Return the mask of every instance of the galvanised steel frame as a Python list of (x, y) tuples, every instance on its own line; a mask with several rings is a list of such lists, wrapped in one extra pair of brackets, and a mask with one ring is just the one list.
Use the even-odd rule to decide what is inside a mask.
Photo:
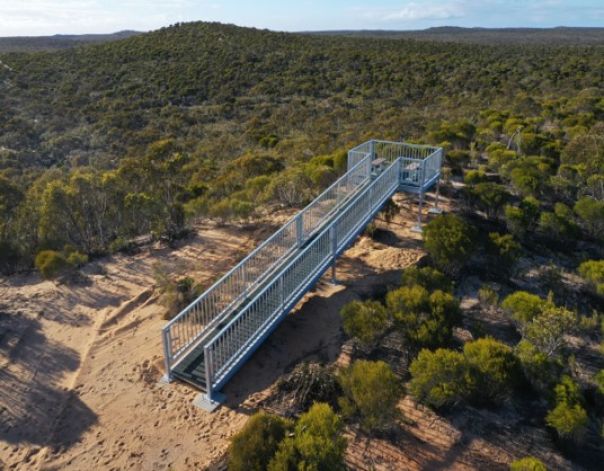
[[(352, 149), (348, 155), (348, 171), (310, 204), (252, 252), (165, 326), (162, 332), (167, 380), (172, 380), (174, 366), (202, 344), (205, 370), (205, 393), (210, 401), (214, 396), (259, 346), (285, 316), (352, 242), (393, 194), (400, 190), (422, 194), (439, 180), (443, 153), (442, 148), (372, 140)], [(378, 174), (372, 173), (372, 161), (383, 158), (388, 166)]]

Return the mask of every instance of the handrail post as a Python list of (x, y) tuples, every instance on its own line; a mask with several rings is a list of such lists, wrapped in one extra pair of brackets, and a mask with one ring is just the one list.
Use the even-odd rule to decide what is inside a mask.
[(284, 287), (283, 276), (280, 276), (279, 281), (280, 302), (281, 309), (285, 308), (284, 307), (285, 298), (284, 291)]
[(337, 284), (336, 271), (337, 249), (337, 239), (336, 224), (334, 223), (330, 229), (329, 235), (331, 246), (332, 268), (332, 275), (331, 280), (332, 284)]
[(167, 329), (162, 329), (163, 344), (164, 356), (164, 360), (165, 374), (162, 379), (164, 381), (168, 383), (172, 381), (171, 366), (171, 345), (169, 332), (169, 328)]
[(206, 387), (206, 392), (208, 399), (212, 400), (212, 384), (213, 380), (212, 375), (212, 367), (211, 369), (212, 357), (211, 351), (209, 345), (204, 346), (204, 356)]
[(303, 245), (304, 240), (304, 236), (303, 231), (304, 231), (303, 222), (303, 217), (304, 213), (299, 213), (296, 217), (296, 232), (297, 244), (299, 248)]

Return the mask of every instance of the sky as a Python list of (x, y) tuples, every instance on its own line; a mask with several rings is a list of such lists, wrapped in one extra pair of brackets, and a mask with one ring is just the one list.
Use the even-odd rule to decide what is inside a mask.
[(502, 27), (604, 26), (604, 0), (418, 0), (414, 1), (394, 0), (300, 0), (296, 1), (274, 0), (237, 1), (233, 0), (0, 0), (0, 36), (30, 36), (61, 34), (105, 33), (127, 30), (147, 31), (179, 22), (196, 21), (212, 21), (284, 31), (298, 31), (352, 29), (380, 29), (399, 30), (422, 29), (433, 26)]

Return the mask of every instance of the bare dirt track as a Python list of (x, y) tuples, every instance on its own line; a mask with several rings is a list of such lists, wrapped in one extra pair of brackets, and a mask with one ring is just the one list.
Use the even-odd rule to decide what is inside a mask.
[[(344, 340), (338, 311), (346, 302), (384, 291), (387, 285), (397, 285), (403, 268), (417, 262), (423, 255), (419, 236), (408, 231), (415, 220), (406, 205), (392, 223), (379, 222), (374, 240), (363, 236), (338, 262), (338, 286), (321, 281), (225, 388), (227, 403), (212, 415), (191, 405), (197, 392), (184, 384), (161, 385), (158, 381), (162, 373), (160, 330), (164, 323), (153, 274), (159, 264), (168, 273), (193, 276), (199, 282), (209, 281), (224, 272), (272, 229), (261, 224), (252, 227), (201, 225), (179, 248), (151, 247), (134, 256), (116, 256), (89, 264), (84, 271), (88, 281), (79, 285), (53, 284), (32, 275), (0, 279), (0, 469), (23, 470), (123, 470), (199, 470), (222, 465), (229, 438), (238, 431), (267, 395), (278, 378), (301, 361), (342, 362)], [(404, 399), (400, 405), (414, 425), (403, 426), (400, 442), (373, 441), (350, 429), (348, 463), (357, 469), (476, 469), (487, 462), (502, 470), (514, 455), (487, 441), (459, 452), (461, 428)]]

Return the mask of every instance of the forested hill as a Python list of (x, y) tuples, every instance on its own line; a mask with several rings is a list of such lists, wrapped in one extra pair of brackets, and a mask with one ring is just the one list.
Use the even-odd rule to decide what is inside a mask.
[(0, 37), (0, 53), (15, 52), (51, 51), (69, 48), (94, 43), (102, 43), (126, 38), (142, 33), (134, 31), (121, 31), (116, 33), (106, 34), (65, 35), (39, 36)]
[(371, 136), (443, 143), (450, 148), (484, 150), (491, 142), (507, 142), (521, 124), (526, 134), (524, 142), (533, 142), (532, 154), (546, 152), (556, 159), (576, 135), (590, 131), (602, 118), (601, 85), (604, 81), (604, 47), (596, 46), (475, 45), (381, 38), (360, 38), (278, 33), (211, 23), (187, 23), (113, 42), (52, 52), (0, 54), (0, 241), (6, 266), (26, 266), (41, 247), (61, 248), (65, 243), (91, 254), (102, 253), (139, 233), (152, 231), (158, 235), (177, 236), (190, 217), (247, 217), (263, 203), (301, 204), (333, 178), (341, 162), (342, 150)]
[(434, 27), (423, 30), (409, 31), (367, 30), (361, 31), (328, 31), (313, 33), (335, 36), (368, 37), (399, 39), (412, 39), (437, 41), (475, 43), (480, 44), (525, 44), (556, 45), (604, 44), (604, 28), (592, 27), (521, 28), (474, 28), (452, 27)]

